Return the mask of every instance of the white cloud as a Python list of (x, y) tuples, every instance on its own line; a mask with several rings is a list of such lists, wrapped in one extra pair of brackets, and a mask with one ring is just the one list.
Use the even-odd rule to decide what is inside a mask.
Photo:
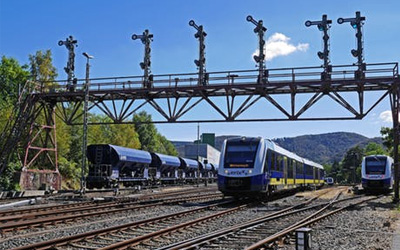
[(392, 121), (392, 112), (390, 110), (386, 110), (388, 111), (381, 112), (379, 116), (380, 119), (384, 122), (388, 123), (392, 123), (393, 119)]
[[(309, 43), (300, 43), (297, 45), (290, 44), (290, 38), (281, 33), (275, 33), (271, 36), (270, 36), (266, 42), (264, 49), (265, 55), (265, 59), (266, 61), (270, 61), (274, 58), (280, 56), (285, 56), (297, 51), (307, 51), (309, 47)], [(257, 51), (253, 53), (253, 57), (255, 55), (259, 55), (259, 50), (255, 50)]]

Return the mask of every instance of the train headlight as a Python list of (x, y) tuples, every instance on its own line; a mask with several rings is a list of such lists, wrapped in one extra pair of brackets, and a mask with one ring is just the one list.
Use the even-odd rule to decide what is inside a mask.
[(252, 170), (251, 169), (247, 171), (249, 172), (247, 173), (252, 174)]
[(228, 174), (228, 170), (225, 170), (224, 173), (227, 174)]

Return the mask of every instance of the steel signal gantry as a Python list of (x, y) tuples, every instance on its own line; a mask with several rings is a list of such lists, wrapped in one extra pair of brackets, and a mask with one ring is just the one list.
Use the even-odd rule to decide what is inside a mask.
[(76, 45), (77, 48), (77, 40), (73, 40), (73, 36), (69, 36), (65, 41), (60, 40), (58, 43), (59, 46), (65, 45), (65, 46), (68, 50), (68, 58), (67, 67), (63, 67), (68, 76), (68, 88), (70, 91), (74, 91), (76, 87), (77, 82), (75, 78), (74, 69), (74, 63), (75, 55), (74, 50)]
[(205, 38), (207, 34), (204, 30), (202, 25), (198, 26), (195, 22), (194, 20), (189, 20), (189, 25), (193, 27), (197, 30), (197, 32), (194, 36), (199, 40), (199, 56), (198, 60), (194, 60), (194, 62), (198, 68), (199, 72), (198, 84), (199, 86), (203, 85), (203, 86), (207, 85), (208, 79), (208, 75), (206, 74), (205, 63), (206, 62), (205, 55)]
[(329, 36), (328, 32), (332, 21), (327, 19), (327, 15), (323, 15), (322, 17), (322, 21), (306, 21), (305, 24), (306, 27), (310, 27), (312, 25), (317, 25), (318, 29), (323, 32), (324, 49), (322, 53), (320, 50), (317, 54), (320, 59), (325, 61), (324, 62), (323, 66), (325, 71), (321, 73), (321, 81), (330, 80), (331, 76), (332, 68), (330, 64), (329, 55)]
[(366, 70), (366, 66), (364, 62), (363, 47), (363, 40), (362, 31), (363, 21), (365, 21), (365, 17), (361, 16), (360, 12), (358, 10), (356, 13), (356, 17), (354, 18), (338, 18), (337, 20), (338, 24), (342, 24), (346, 22), (350, 22), (351, 26), (356, 30), (357, 46), (357, 50), (353, 49), (351, 50), (351, 54), (358, 59), (357, 63), (358, 67), (358, 71), (355, 72), (355, 78), (358, 79), (362, 79), (366, 76), (365, 75), (364, 71)]
[(259, 42), (259, 53), (258, 57), (256, 54), (253, 58), (258, 64), (259, 73), (258, 82), (261, 83), (265, 83), (267, 82), (268, 72), (265, 68), (265, 64), (264, 63), (265, 59), (264, 48), (265, 44), (264, 35), (267, 30), (267, 28), (263, 26), (263, 21), (261, 20), (257, 21), (250, 15), (245, 19), (249, 22), (253, 23), (256, 27), (253, 32), (258, 34)]
[(140, 66), (142, 70), (144, 70), (143, 82), (143, 86), (146, 88), (151, 88), (152, 86), (153, 76), (151, 73), (151, 68), (150, 70), (151, 62), (151, 55), (150, 57), (151, 51), (150, 44), (153, 40), (153, 34), (150, 34), (148, 29), (146, 29), (143, 33), (142, 35), (138, 35), (134, 34), (132, 36), (132, 40), (140, 39), (145, 46), (144, 57), (144, 61), (140, 63)]

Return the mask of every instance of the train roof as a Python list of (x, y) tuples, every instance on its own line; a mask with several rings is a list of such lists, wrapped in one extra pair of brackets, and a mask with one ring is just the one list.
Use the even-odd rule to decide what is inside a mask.
[(298, 161), (303, 161), (304, 158), (301, 157), (296, 154), (285, 149), (281, 147), (269, 140), (266, 140), (267, 146), (269, 148), (270, 148), (276, 152), (283, 154), (289, 157)]
[(310, 160), (303, 158), (304, 162), (304, 164), (305, 164), (318, 168), (323, 170), (324, 168), (323, 166)]
[(304, 163), (305, 164), (321, 169), (324, 169), (322, 165), (319, 164), (305, 158), (303, 158), (294, 153), (287, 150), (279, 146), (273, 142), (269, 140), (266, 140), (267, 146), (269, 148), (270, 148), (276, 152), (283, 154), (291, 158), (299, 161)]
[[(113, 151), (118, 155), (119, 161), (130, 162), (142, 163), (146, 164), (150, 164), (152, 159), (150, 153), (145, 151), (134, 149), (118, 146), (110, 144), (93, 144), (95, 145), (90, 145), (89, 144), (88, 149), (93, 148), (100, 146), (104, 148), (108, 148)], [(94, 159), (95, 157), (95, 151), (89, 150), (88, 151), (88, 158), (90, 159)]]
[(381, 157), (392, 158), (390, 156), (384, 155), (367, 155), (369, 156), (365, 156), (364, 158), (373, 157)]
[(205, 169), (208, 170), (212, 170), (213, 168), (213, 167), (210, 163), (206, 163), (208, 164), (205, 164)]
[(158, 153), (151, 153), (157, 156), (160, 160), (161, 166), (167, 166), (178, 167), (182, 164), (181, 163), (178, 157), (167, 155), (162, 154)]
[(192, 159), (182, 158), (184, 157), (179, 157), (185, 164), (186, 166), (184, 167), (197, 169), (199, 166), (198, 161)]

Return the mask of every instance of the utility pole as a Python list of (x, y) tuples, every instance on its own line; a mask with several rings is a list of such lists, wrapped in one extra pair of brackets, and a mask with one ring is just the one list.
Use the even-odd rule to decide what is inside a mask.
[(86, 188), (85, 175), (86, 164), (86, 160), (87, 154), (86, 156), (87, 140), (87, 133), (88, 127), (87, 122), (88, 124), (87, 117), (88, 110), (89, 94), (90, 82), (89, 75), (90, 67), (89, 60), (95, 58), (84, 51), (83, 55), (87, 58), (86, 67), (86, 73), (84, 89), (84, 95), (85, 93), (84, 102), (83, 123), (83, 133), (82, 154), (82, 158), (81, 179), (80, 185), (81, 191), (81, 193), (84, 193)]

